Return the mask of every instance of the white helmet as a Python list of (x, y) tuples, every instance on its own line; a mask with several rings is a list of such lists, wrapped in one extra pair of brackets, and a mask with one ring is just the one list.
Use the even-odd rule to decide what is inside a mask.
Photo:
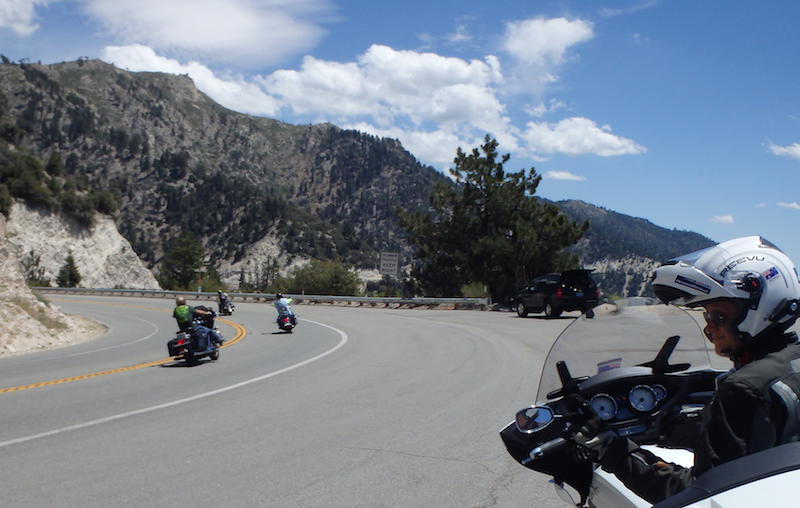
[(652, 281), (652, 287), (657, 297), (665, 303), (681, 303), (690, 307), (701, 306), (717, 300), (730, 300), (735, 302), (740, 309), (732, 325), (739, 333), (738, 339), (749, 346), (767, 334), (781, 333), (794, 323), (800, 313), (800, 277), (792, 261), (774, 245), (758, 236), (753, 236), (731, 240), (712, 247), (673, 259), (667, 264), (656, 269)]

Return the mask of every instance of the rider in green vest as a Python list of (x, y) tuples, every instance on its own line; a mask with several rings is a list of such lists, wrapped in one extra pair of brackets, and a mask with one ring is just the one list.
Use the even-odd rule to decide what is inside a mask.
[(177, 307), (174, 309), (173, 316), (176, 320), (181, 331), (189, 333), (193, 336), (205, 339), (207, 336), (213, 342), (219, 346), (225, 341), (217, 332), (209, 328), (193, 322), (195, 315), (206, 315), (211, 313), (209, 311), (197, 308), (187, 305), (186, 300), (183, 296), (177, 296), (176, 301)]

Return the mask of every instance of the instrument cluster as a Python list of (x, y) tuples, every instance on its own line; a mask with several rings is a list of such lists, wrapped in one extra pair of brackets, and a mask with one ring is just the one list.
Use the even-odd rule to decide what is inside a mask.
[(637, 417), (642, 414), (652, 412), (667, 396), (667, 389), (662, 384), (637, 384), (627, 392), (613, 396), (606, 393), (598, 393), (591, 398), (589, 403), (592, 408), (602, 420), (607, 421), (614, 419), (618, 421)]

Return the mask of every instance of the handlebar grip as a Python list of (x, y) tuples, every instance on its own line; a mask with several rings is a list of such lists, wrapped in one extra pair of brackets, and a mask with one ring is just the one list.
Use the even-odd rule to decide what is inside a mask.
[(541, 444), (532, 450), (529, 455), (529, 458), (522, 461), (523, 465), (533, 460), (538, 459), (559, 449), (566, 445), (567, 440), (562, 437), (559, 437)]

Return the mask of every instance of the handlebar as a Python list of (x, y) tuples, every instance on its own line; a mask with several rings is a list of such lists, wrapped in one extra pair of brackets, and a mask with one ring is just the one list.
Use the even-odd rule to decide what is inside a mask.
[(529, 458), (525, 459), (521, 462), (524, 465), (532, 461), (540, 458), (548, 454), (559, 450), (567, 444), (567, 440), (563, 437), (559, 437), (543, 443), (532, 450), (529, 455)]

